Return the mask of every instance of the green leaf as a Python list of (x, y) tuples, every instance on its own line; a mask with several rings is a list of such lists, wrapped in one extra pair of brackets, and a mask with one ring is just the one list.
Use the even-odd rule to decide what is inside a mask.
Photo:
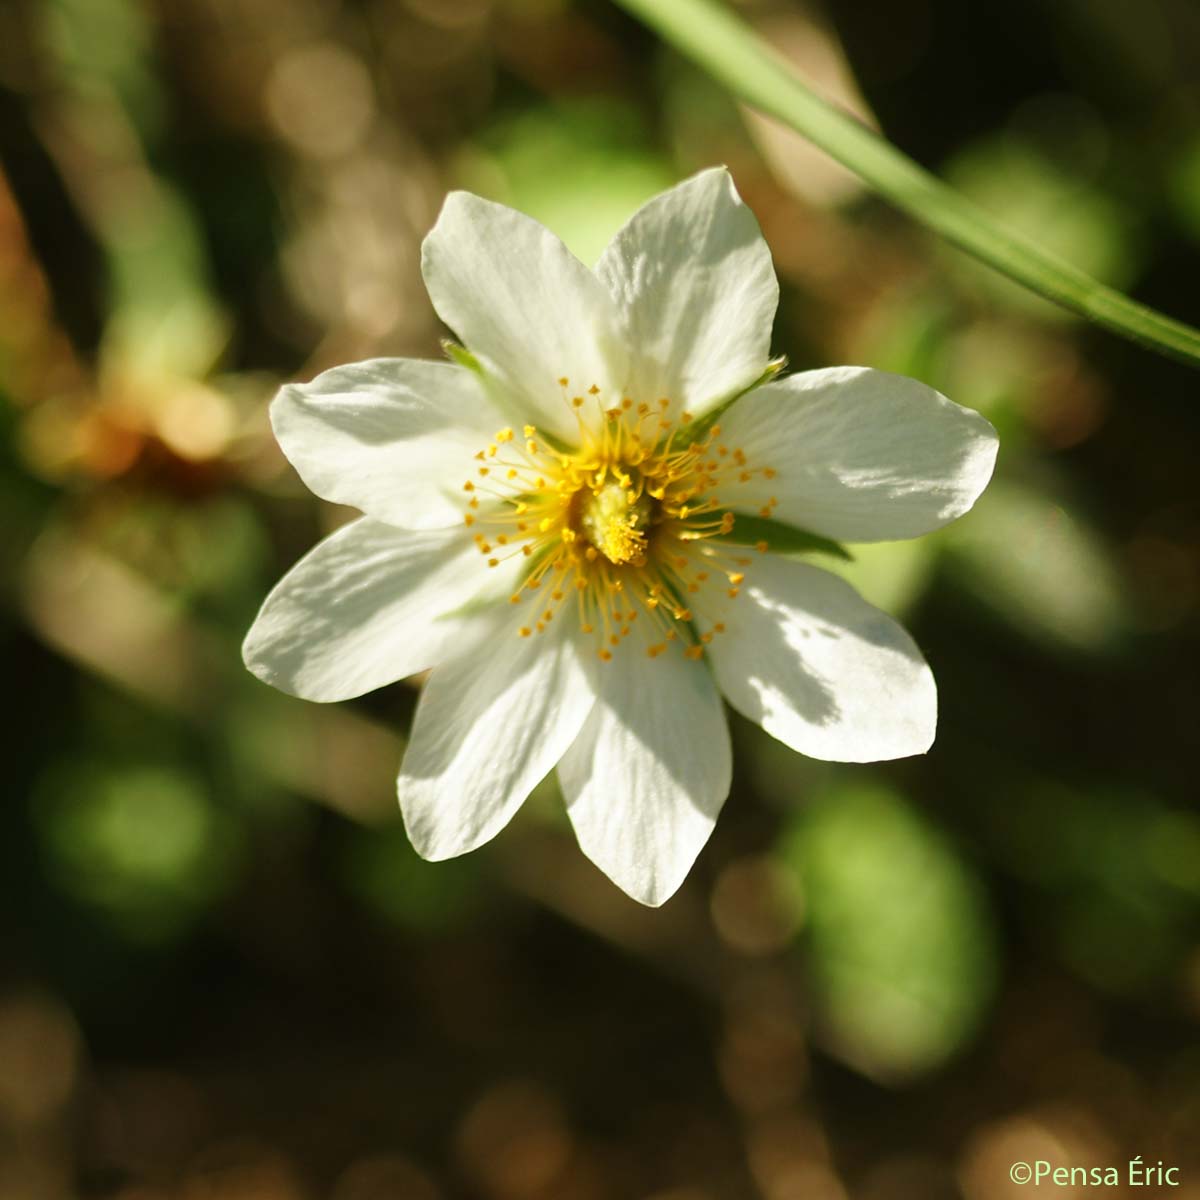
[(1126, 297), (988, 216), (983, 210), (907, 157), (876, 133), (818, 96), (793, 73), (789, 65), (732, 12), (714, 0), (617, 0), (624, 7), (749, 104), (798, 131), (918, 221), (963, 250), (1040, 295), (1116, 333), (1192, 365), (1200, 365), (1200, 331)]
[(765, 541), (770, 552), (782, 555), (799, 555), (815, 553), (827, 554), (847, 561), (853, 561), (853, 555), (841, 544), (833, 540), (773, 519), (734, 512), (734, 525), (730, 534), (715, 534), (711, 540), (738, 545), (752, 546)]

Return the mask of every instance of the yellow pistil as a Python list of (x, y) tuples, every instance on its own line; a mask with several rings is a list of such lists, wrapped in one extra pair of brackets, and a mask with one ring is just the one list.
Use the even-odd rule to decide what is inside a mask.
[(624, 564), (644, 559), (647, 541), (646, 531), (652, 516), (652, 501), (644, 493), (640, 495), (630, 492), (627, 485), (614, 480), (584, 496), (580, 508), (579, 519), (583, 534), (613, 564)]
[(700, 659), (715, 635), (725, 632), (724, 611), (742, 583), (746, 561), (716, 540), (733, 532), (735, 515), (722, 507), (717, 492), (730, 482), (754, 477), (775, 478), (775, 470), (752, 463), (742, 449), (721, 444), (719, 425), (696, 437), (691, 414), (679, 412), (665, 396), (650, 403), (622, 395), (607, 401), (597, 384), (573, 392), (566, 377), (559, 379), (564, 406), (578, 426), (578, 450), (554, 450), (534, 424), (523, 425), (520, 439), (510, 427), (498, 431), (479, 457), (495, 460), (496, 471), (480, 467), (463, 488), (470, 496), (466, 521), (489, 532), (475, 536), (478, 548), (491, 568), (517, 555), (526, 562), (511, 603), (528, 607), (517, 633), (526, 638), (543, 632), (563, 605), (576, 605), (580, 631), (596, 638), (598, 658), (608, 663), (615, 649), (632, 636), (651, 659), (661, 656), (673, 642), (690, 658)]

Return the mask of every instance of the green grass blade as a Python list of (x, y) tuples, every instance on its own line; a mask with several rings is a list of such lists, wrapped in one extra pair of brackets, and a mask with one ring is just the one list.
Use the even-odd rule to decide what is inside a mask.
[(741, 19), (714, 0), (616, 0), (624, 7), (747, 103), (795, 129), (912, 217), (960, 248), (1038, 294), (1110, 330), (1164, 354), (1200, 367), (1200, 331), (1132, 300), (993, 220), (979, 207), (911, 160), (880, 136), (814, 93)]

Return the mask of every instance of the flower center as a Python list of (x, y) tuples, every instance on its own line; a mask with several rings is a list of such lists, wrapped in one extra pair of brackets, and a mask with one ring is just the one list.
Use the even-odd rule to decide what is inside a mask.
[[(741, 449), (721, 443), (717, 424), (696, 437), (689, 413), (670, 419), (671, 402), (663, 398), (654, 405), (624, 397), (616, 406), (605, 406), (595, 385), (583, 396), (569, 397), (567, 379), (560, 379), (565, 402), (579, 421), (578, 449), (567, 451), (551, 446), (534, 425), (525, 425), (519, 438), (511, 427), (499, 430), (486, 448), (478, 452), (475, 476), (465, 482), (467, 525), (476, 527), (475, 542), (491, 568), (517, 556), (527, 561), (519, 588), (510, 601), (525, 610), (517, 631), (524, 638), (543, 632), (568, 602), (576, 605), (580, 631), (597, 639), (598, 657), (607, 662), (621, 643), (633, 636), (651, 658), (659, 656), (674, 642), (695, 659), (723, 628), (725, 606), (737, 596), (749, 563), (744, 547), (728, 545), (736, 518), (718, 500), (718, 490), (734, 479), (774, 478), (774, 469), (751, 466)], [(770, 518), (776, 501), (772, 497), (758, 514)], [(754, 549), (765, 552), (767, 543), (759, 540)]]
[(579, 510), (579, 523), (588, 541), (613, 564), (626, 564), (645, 558), (648, 528), (651, 522), (655, 502), (645, 493), (613, 480), (596, 489), (579, 493), (582, 498)]

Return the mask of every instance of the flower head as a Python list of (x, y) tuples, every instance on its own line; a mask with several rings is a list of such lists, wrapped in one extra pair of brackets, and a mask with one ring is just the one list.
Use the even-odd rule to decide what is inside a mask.
[(921, 753), (933, 742), (937, 698), (930, 671), (907, 633), (831, 573), (773, 552), (794, 544), (796, 531), (855, 543), (918, 536), (967, 511), (992, 474), (997, 438), (987, 421), (912, 379), (846, 366), (781, 377), (768, 345), (778, 292), (768, 248), (724, 169), (705, 171), (645, 205), (616, 236), (592, 273), (531, 218), (466, 193), (451, 193), (423, 249), (423, 273), (438, 315), (463, 339), (446, 363), (387, 358), (331, 369), (307, 384), (284, 386), (272, 406), (273, 427), (284, 451), (314, 493), (365, 513), (316, 547), (272, 590), (244, 644), (246, 665), (270, 684), (315, 701), (343, 700), (430, 667), (398, 785), (405, 822), (417, 851), (434, 860), (467, 852), (498, 833), (542, 776), (555, 767), (582, 850), (636, 900), (659, 905), (676, 890), (708, 836), (730, 786), (730, 748), (721, 698), (795, 750), (828, 760), (869, 761)]

